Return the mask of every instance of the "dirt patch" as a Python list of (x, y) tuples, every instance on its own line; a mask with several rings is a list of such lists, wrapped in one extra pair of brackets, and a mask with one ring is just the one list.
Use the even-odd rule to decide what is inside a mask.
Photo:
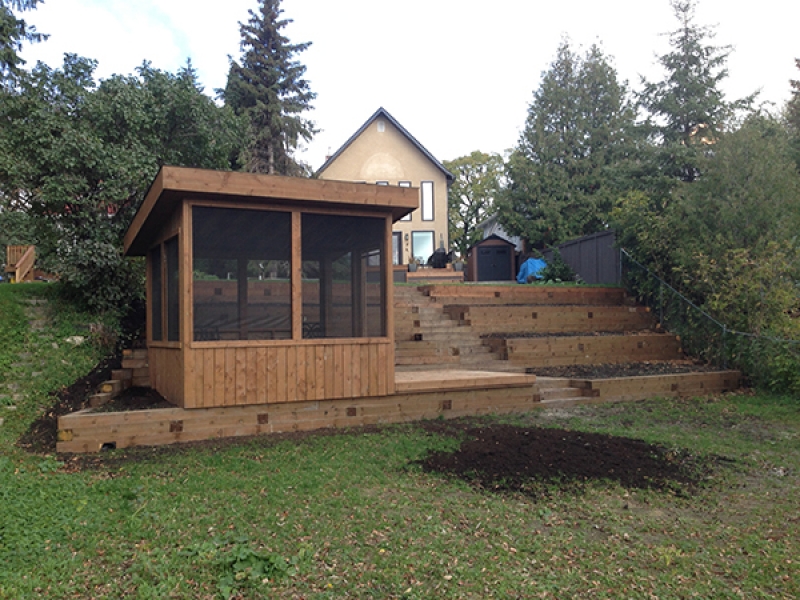
[(425, 422), (424, 427), (433, 433), (463, 435), (465, 439), (458, 450), (452, 453), (433, 453), (421, 462), (423, 469), (429, 472), (444, 473), (463, 479), (478, 487), (489, 490), (519, 492), (533, 496), (552, 494), (553, 486), (560, 490), (579, 490), (582, 484), (591, 480), (609, 480), (628, 488), (666, 490), (682, 495), (691, 493), (710, 474), (713, 460), (691, 455), (685, 451), (649, 444), (641, 440), (599, 434), (547, 428), (521, 427), (500, 424), (476, 428), (468, 423), (448, 422)]
[(95, 409), (95, 412), (123, 412), (139, 410), (167, 408), (176, 408), (176, 405), (169, 402), (158, 392), (152, 388), (138, 387), (132, 387), (124, 391), (118, 396), (110, 402)]
[(57, 422), (59, 416), (65, 415), (88, 407), (88, 398), (97, 388), (101, 383), (110, 379), (111, 371), (120, 368), (120, 357), (114, 357), (102, 361), (87, 375), (79, 379), (74, 383), (53, 393), (54, 403), (38, 418), (31, 425), (26, 433), (21, 436), (17, 443), (18, 446), (32, 453), (54, 453), (56, 448)]
[(705, 364), (700, 364), (690, 361), (653, 361), (645, 362), (610, 364), (574, 365), (551, 367), (531, 367), (525, 371), (542, 377), (550, 377), (576, 379), (599, 379), (672, 374), (698, 372), (717, 372), (720, 368)]

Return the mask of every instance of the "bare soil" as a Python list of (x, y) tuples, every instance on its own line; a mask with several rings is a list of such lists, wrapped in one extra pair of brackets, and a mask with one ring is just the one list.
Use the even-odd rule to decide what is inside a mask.
[(652, 361), (645, 362), (610, 364), (576, 365), (553, 367), (535, 367), (528, 369), (528, 372), (542, 377), (550, 377), (576, 379), (601, 379), (623, 377), (645, 376), (697, 372), (711, 372), (720, 371), (718, 367), (692, 361)]
[(716, 459), (691, 455), (685, 451), (653, 445), (637, 439), (551, 428), (521, 427), (504, 424), (476, 426), (465, 420), (426, 422), (422, 425), (432, 433), (464, 436), (464, 440), (455, 453), (433, 453), (421, 462), (423, 470), (445, 474), (462, 479), (477, 487), (493, 491), (517, 492), (533, 496), (548, 495), (554, 491), (578, 491), (583, 483), (593, 480), (605, 480), (615, 482), (626, 488), (653, 489), (683, 495), (688, 494), (704, 481), (713, 469)]

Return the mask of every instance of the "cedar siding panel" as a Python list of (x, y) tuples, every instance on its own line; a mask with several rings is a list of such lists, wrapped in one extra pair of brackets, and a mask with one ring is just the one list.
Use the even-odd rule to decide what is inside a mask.
[[(229, 347), (222, 350), (214, 348), (194, 348), (187, 350), (196, 369), (203, 365), (202, 381), (193, 384), (194, 397), (190, 408), (284, 403), (338, 398), (380, 396), (392, 394), (394, 353), (390, 351), (391, 341), (337, 342), (299, 345), (275, 345), (268, 348)], [(159, 356), (159, 365), (164, 360)]]

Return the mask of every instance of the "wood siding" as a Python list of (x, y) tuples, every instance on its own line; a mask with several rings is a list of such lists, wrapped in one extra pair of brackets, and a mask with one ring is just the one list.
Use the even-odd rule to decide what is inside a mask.
[(354, 398), (394, 394), (394, 352), (392, 339), (365, 339), (361, 340), (316, 340), (312, 343), (258, 344), (194, 346), (186, 351), (186, 362), (184, 408), (197, 408), (310, 401), (339, 398)]
[(162, 395), (179, 406), (184, 406), (185, 399), (183, 385), (183, 354), (180, 347), (164, 347), (151, 345), (148, 350), (148, 358), (150, 373), (150, 385)]

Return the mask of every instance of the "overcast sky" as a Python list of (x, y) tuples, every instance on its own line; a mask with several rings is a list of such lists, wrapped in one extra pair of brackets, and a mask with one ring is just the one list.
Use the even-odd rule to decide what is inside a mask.
[[(666, 34), (677, 26), (667, 0), (562, 0), (555, 2), (524, 0), (405, 0), (401, 3), (375, 0), (283, 0), (284, 16), (295, 21), (283, 31), (293, 43), (312, 41), (312, 46), (299, 56), (317, 98), (310, 116), (321, 130), (300, 157), (316, 170), (329, 152), (337, 150), (378, 107), (383, 106), (440, 160), (450, 160), (477, 150), (502, 153), (516, 144), (534, 89), (553, 58), (562, 36), (567, 34), (577, 48), (599, 42), (607, 55), (612, 56), (620, 75), (636, 90), (641, 74), (655, 81), (662, 76), (655, 57), (668, 49)], [(42, 44), (27, 46), (23, 54), (31, 67), (39, 59), (52, 66), (60, 66), (65, 51), (99, 60), (98, 78), (114, 74), (130, 74), (145, 59), (158, 68), (174, 72), (190, 57), (208, 94), (225, 84), (229, 56), (239, 57), (239, 25), (258, 4), (254, 0), (47, 0), (36, 10), (25, 14), (25, 19), (51, 38)], [(731, 100), (761, 89), (761, 98), (782, 107), (790, 95), (789, 79), (800, 79), (793, 60), (800, 57), (800, 41), (795, 32), (800, 19), (800, 1), (762, 0), (756, 3), (726, 0), (700, 0), (696, 22), (717, 27), (714, 43), (735, 48), (728, 62), (730, 76), (723, 89)]]

